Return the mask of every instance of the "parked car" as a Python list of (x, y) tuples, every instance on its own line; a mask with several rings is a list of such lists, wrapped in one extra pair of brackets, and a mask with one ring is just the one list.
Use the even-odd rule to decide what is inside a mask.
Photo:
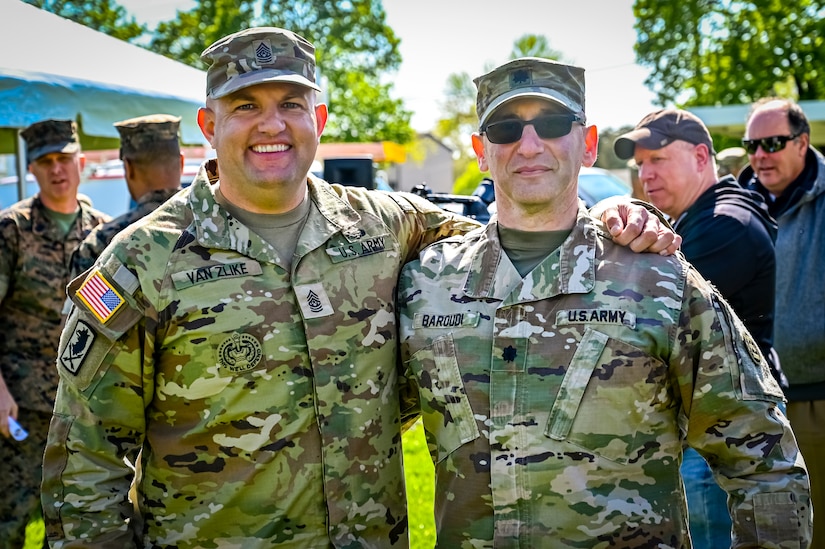
[(605, 169), (593, 167), (582, 167), (579, 172), (578, 185), (578, 192), (579, 196), (585, 203), (588, 208), (600, 201), (613, 196), (630, 196), (631, 192), (631, 187), (623, 182), (620, 178)]
[(477, 192), (472, 195), (459, 195), (455, 194), (434, 192), (425, 184), (415, 185), (411, 192), (429, 200), (444, 210), (463, 215), (479, 221), (481, 223), (486, 223), (490, 220), (491, 213), (489, 209), (489, 203), (485, 202)]
[[(0, 210), (5, 208), (18, 201), (17, 176), (13, 175), (0, 179)], [(31, 196), (40, 190), (33, 175), (27, 172), (25, 177), (26, 189), (26, 197)]]

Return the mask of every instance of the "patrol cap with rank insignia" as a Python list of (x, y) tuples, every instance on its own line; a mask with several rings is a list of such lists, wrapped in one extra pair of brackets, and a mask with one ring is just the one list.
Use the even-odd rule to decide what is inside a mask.
[(584, 69), (542, 58), (526, 57), (508, 62), (473, 80), (477, 87), (477, 110), (480, 126), (483, 126), (493, 113), (503, 105), (518, 98), (533, 97), (550, 101), (559, 105), (571, 113), (581, 118), (582, 124), (585, 119), (585, 88)]
[(32, 124), (22, 131), (21, 135), (26, 144), (26, 157), (29, 164), (41, 157), (51, 153), (74, 153), (79, 151), (80, 147), (76, 123), (72, 120), (61, 120), (49, 119)]
[(217, 99), (249, 86), (270, 82), (286, 82), (305, 86), (320, 92), (316, 83), (314, 46), (304, 38), (290, 31), (275, 27), (258, 27), (243, 30), (220, 39), (209, 47), (202, 53), (201, 58), (210, 65), (207, 71), (207, 97)]
[(120, 151), (121, 159), (136, 156), (175, 154), (180, 155), (179, 129), (181, 117), (167, 114), (153, 114), (120, 121), (114, 124), (120, 135), (121, 144)]

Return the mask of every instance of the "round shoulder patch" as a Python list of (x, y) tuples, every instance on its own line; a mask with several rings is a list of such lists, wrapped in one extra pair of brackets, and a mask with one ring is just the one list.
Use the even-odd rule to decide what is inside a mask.
[(248, 371), (254, 369), (260, 361), (262, 356), (262, 347), (259, 341), (253, 335), (242, 333), (233, 333), (221, 342), (218, 347), (217, 351), (219, 366), (235, 373)]

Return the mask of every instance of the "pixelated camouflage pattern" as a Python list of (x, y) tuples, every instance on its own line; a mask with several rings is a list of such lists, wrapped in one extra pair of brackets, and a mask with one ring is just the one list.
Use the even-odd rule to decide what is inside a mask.
[(264, 82), (291, 82), (303, 85), (321, 91), (316, 83), (315, 64), (315, 47), (303, 37), (290, 31), (274, 27), (257, 27), (243, 30), (220, 39), (201, 53), (201, 59), (210, 65), (207, 71), (207, 97), (216, 99), (243, 88)]
[[(289, 272), (273, 248), (217, 205), (204, 167), (193, 184), (145, 218), (125, 229), (97, 261), (100, 271), (128, 303), (103, 325), (77, 299), (62, 337), (59, 366), (61, 382), (44, 462), (43, 500), (49, 539), (55, 547), (223, 547), (265, 548), (276, 547), (408, 547), (397, 385), (397, 333), (394, 298), (400, 267), (429, 242), (479, 225), (454, 216), (415, 196), (343, 187), (310, 178), (311, 208)], [(144, 524), (134, 543), (125, 521), (135, 515), (126, 497), (133, 472), (122, 460), (141, 448), (138, 505)], [(367, 254), (345, 256), (340, 250), (365, 240), (384, 243)], [(319, 309), (308, 289), (329, 302)], [(77, 357), (93, 336), (93, 342), (82, 363)]]
[(494, 111), (505, 103), (518, 97), (527, 96), (539, 96), (555, 102), (585, 120), (585, 84), (584, 69), (543, 58), (525, 57), (508, 62), (473, 80), (477, 87), (476, 103), (480, 126), (484, 125)]
[(26, 525), (31, 517), (41, 515), (39, 489), (42, 478), (42, 457), (48, 432), (51, 413), (21, 410), (18, 415), (19, 422), (24, 425), (29, 434), (25, 440), (19, 441), (0, 436), (0, 453), (2, 477), (0, 484), (2, 491), (0, 498), (0, 549), (20, 549), (24, 547)]
[(146, 154), (155, 151), (168, 151), (173, 153), (180, 150), (179, 135), (180, 117), (166, 114), (152, 114), (120, 121), (114, 124), (120, 136), (120, 146), (121, 158), (137, 154)]
[(95, 227), (78, 246), (71, 257), (71, 277), (75, 278), (92, 266), (97, 258), (118, 233), (131, 224), (149, 214), (181, 189), (161, 189), (146, 193), (138, 200), (135, 207), (119, 217)]
[(110, 219), (107, 215), (90, 207), (84, 201), (79, 201), (81, 210), (68, 234), (64, 238), (58, 225), (49, 219), (38, 194), (15, 204), (0, 213), (0, 334), (0, 371), (19, 408), (52, 412), (58, 376), (54, 367), (62, 322), (66, 318), (62, 313), (66, 299), (65, 289), (70, 279), (69, 271), (71, 254), (78, 245), (95, 226)]
[(18, 418), (30, 435), (22, 442), (4, 439), (0, 446), (0, 524), (0, 547), (4, 547), (2, 540), (8, 538), (13, 545), (13, 536), (5, 531), (6, 527), (13, 529), (13, 517), (25, 524), (30, 507), (39, 501), (40, 465), (49, 422), (39, 420), (41, 416), (50, 417), (58, 382), (55, 362), (66, 294), (65, 288), (69, 281), (69, 259), (73, 250), (90, 229), (109, 217), (80, 201), (81, 212), (65, 238), (57, 224), (49, 219), (42, 203), (37, 195), (14, 204), (0, 213), (0, 335), (0, 372), (19, 408)]
[(611, 242), (605, 228), (581, 211), (572, 235), (562, 245), (522, 280), (501, 248), (495, 218), (486, 228), (432, 245), (403, 270), (399, 283), (399, 324), (406, 378), (418, 395), (429, 445), (436, 470), (436, 514), (439, 547), (668, 548), (690, 548), (684, 490), (679, 474), (683, 443), (695, 448), (711, 462), (718, 482), (728, 493), (734, 524), (732, 547), (807, 548), (811, 534), (811, 507), (806, 469), (788, 422), (778, 405), (784, 397), (752, 339), (728, 306), (680, 255), (636, 254)]
[(47, 154), (56, 152), (69, 153), (78, 152), (80, 148), (76, 122), (72, 120), (55, 120), (51, 119), (34, 123), (21, 132), (21, 137), (25, 140), (27, 162), (30, 163)]

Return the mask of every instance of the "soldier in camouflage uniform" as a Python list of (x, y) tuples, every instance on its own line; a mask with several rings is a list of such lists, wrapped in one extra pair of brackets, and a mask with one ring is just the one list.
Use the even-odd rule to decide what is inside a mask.
[[(77, 198), (83, 163), (75, 123), (68, 120), (47, 120), (30, 125), (22, 133), (26, 145), (27, 161), (40, 189), (36, 195), (15, 204), (0, 213), (0, 370), (0, 462), (2, 466), (0, 485), (0, 548), (22, 547), (25, 527), (31, 513), (39, 514), (40, 463), (45, 445), (58, 379), (55, 363), (65, 300), (65, 288), (69, 280), (69, 261), (72, 251), (93, 227), (110, 218)], [(9, 439), (8, 416), (15, 417), (30, 435), (24, 441)]]
[[(199, 111), (199, 123), (219, 156), (220, 179), (212, 186), (204, 169), (191, 186), (118, 235), (92, 268), (68, 288), (74, 306), (61, 340), (57, 365), (61, 380), (44, 466), (43, 498), (49, 539), (55, 547), (408, 547), (407, 520), (401, 460), (394, 291), (401, 266), (428, 242), (478, 226), (415, 196), (331, 185), (308, 174), (327, 116), (326, 105), (316, 103), (314, 47), (301, 37), (281, 29), (259, 27), (228, 36), (204, 51), (203, 58), (212, 63), (207, 75), (207, 107)], [(135, 472), (128, 460), (140, 450), (136, 490), (141, 527), (127, 495)]]
[(77, 276), (92, 266), (95, 260), (118, 232), (151, 212), (181, 189), (180, 180), (184, 163), (184, 157), (180, 150), (179, 131), (180, 117), (164, 114), (154, 114), (121, 121), (114, 124), (120, 135), (120, 157), (123, 162), (125, 180), (131, 196), (137, 205), (121, 216), (94, 229), (78, 247), (72, 258), (72, 275)]
[(783, 396), (756, 344), (729, 307), (681, 256), (635, 255), (611, 242), (604, 225), (588, 216), (576, 199), (576, 176), (581, 165), (593, 165), (599, 138), (595, 126), (585, 126), (583, 69), (542, 59), (524, 58), (507, 63), (476, 79), (481, 130), (472, 139), (482, 172), (489, 169), (496, 184), (498, 213), (486, 227), (433, 244), (403, 270), (399, 283), (399, 327), (405, 374), (419, 402), (436, 472), (437, 547), (690, 548), (684, 489), (678, 470), (684, 443), (696, 449), (710, 461), (720, 485), (727, 491), (733, 523), (731, 547), (806, 548), (811, 538), (811, 511), (807, 472), (788, 422), (780, 408)]

